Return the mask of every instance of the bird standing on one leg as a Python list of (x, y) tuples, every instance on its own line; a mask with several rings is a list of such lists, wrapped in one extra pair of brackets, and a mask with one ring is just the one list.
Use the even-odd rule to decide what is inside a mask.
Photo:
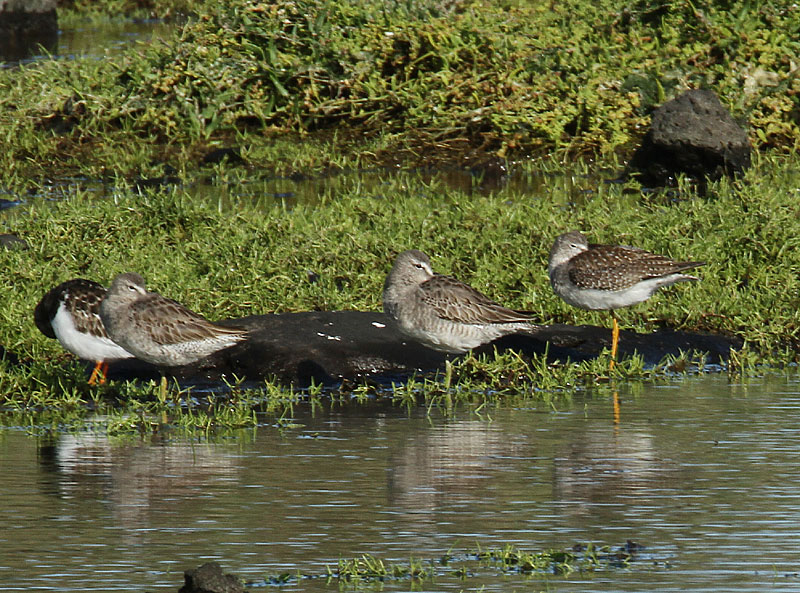
[(548, 270), (553, 291), (569, 304), (586, 310), (610, 310), (613, 321), (611, 361), (609, 368), (613, 369), (619, 338), (619, 326), (613, 310), (631, 305), (648, 300), (657, 289), (679, 282), (700, 280), (682, 272), (704, 265), (705, 262), (679, 261), (630, 246), (589, 244), (584, 235), (577, 231), (571, 231), (558, 236), (551, 249)]
[(507, 308), (493, 301), (472, 287), (452, 277), (434, 273), (428, 256), (420, 250), (408, 250), (399, 254), (384, 284), (383, 297), (384, 311), (396, 320), (401, 331), (428, 347), (441, 351), (453, 353), (462, 353), (506, 335), (535, 329), (528, 314)]

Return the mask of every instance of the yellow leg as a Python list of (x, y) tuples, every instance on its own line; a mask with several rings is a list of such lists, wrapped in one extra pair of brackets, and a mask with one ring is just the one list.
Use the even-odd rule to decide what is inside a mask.
[(613, 396), (613, 421), (615, 426), (620, 425), (620, 405), (618, 393), (617, 391), (614, 391)]
[(613, 321), (612, 336), (611, 359), (609, 367), (609, 370), (613, 370), (615, 363), (617, 355), (618, 344), (619, 338), (619, 326), (616, 317), (612, 312), (612, 319)]
[(98, 361), (87, 383), (91, 386), (104, 384), (106, 380), (106, 375), (108, 367), (108, 364), (103, 361)]
[[(158, 397), (160, 402), (163, 406), (166, 402), (167, 390), (167, 380), (166, 375), (162, 374), (160, 385), (159, 393)], [(167, 419), (166, 408), (162, 406), (161, 414), (161, 422), (163, 425), (167, 425)]]
[(159, 400), (162, 404), (166, 402), (167, 388), (167, 380), (166, 376), (162, 374), (159, 393)]

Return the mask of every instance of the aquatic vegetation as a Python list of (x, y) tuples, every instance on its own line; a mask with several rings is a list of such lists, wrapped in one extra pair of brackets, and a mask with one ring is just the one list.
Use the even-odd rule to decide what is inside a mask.
[(357, 587), (359, 583), (363, 584), (375, 581), (382, 581), (403, 579), (428, 580), (433, 576), (433, 571), (422, 562), (411, 559), (407, 566), (393, 563), (388, 563), (381, 559), (371, 555), (365, 554), (359, 558), (347, 559), (340, 559), (335, 568), (328, 566), (326, 578), (328, 582), (343, 582)]
[[(327, 566), (324, 575), (295, 573), (285, 573), (264, 576), (264, 584), (280, 585), (323, 576), (329, 584), (334, 583), (354, 589), (369, 588), (374, 585), (400, 581), (427, 582), (450, 577), (465, 579), (484, 575), (488, 572), (515, 573), (539, 577), (564, 576), (579, 572), (628, 567), (630, 562), (635, 562), (640, 546), (633, 542), (618, 547), (577, 544), (567, 550), (555, 550), (528, 551), (512, 545), (506, 545), (499, 548), (477, 549), (459, 552), (453, 550), (435, 560), (409, 559), (407, 563), (387, 561), (371, 554), (364, 554), (356, 558), (343, 558), (334, 566)], [(254, 581), (251, 585), (261, 584)]]

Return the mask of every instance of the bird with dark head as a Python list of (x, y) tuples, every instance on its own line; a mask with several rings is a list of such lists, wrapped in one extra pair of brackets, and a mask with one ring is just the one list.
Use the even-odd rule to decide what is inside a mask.
[(132, 354), (116, 343), (109, 337), (100, 315), (100, 306), (107, 290), (99, 283), (83, 279), (73, 279), (64, 282), (48, 291), (41, 299), (34, 310), (34, 320), (37, 327), (45, 336), (58, 340), (64, 348), (81, 359), (91, 361), (96, 363), (89, 381), (90, 385), (101, 384), (105, 382), (109, 361), (131, 358)]

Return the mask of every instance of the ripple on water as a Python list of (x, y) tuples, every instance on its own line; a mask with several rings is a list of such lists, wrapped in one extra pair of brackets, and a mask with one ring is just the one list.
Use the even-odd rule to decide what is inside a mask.
[[(640, 559), (623, 569), (606, 568), (596, 573), (554, 577), (533, 586), (563, 591), (798, 590), (798, 576), (791, 572), (800, 551), (796, 527), (800, 522), (800, 490), (796, 470), (797, 419), (800, 405), (797, 383), (778, 377), (747, 384), (746, 392), (719, 376), (689, 378), (666, 389), (652, 387), (620, 392), (622, 411), (620, 425), (613, 424), (608, 397), (590, 397), (556, 413), (546, 409), (494, 409), (489, 422), (461, 411), (449, 420), (391, 409), (371, 418), (342, 409), (311, 414), (298, 408), (297, 429), (259, 428), (219, 443), (109, 439), (99, 431), (35, 439), (18, 430), (3, 430), (0, 445), (4, 479), (0, 483), (5, 512), (0, 517), (0, 579), (10, 591), (44, 588), (58, 581), (60, 590), (175, 590), (182, 582), (182, 571), (210, 559), (251, 580), (284, 571), (322, 574), (324, 564), (368, 554), (404, 564), (410, 556), (434, 561), (449, 551), (462, 555), (476, 548), (509, 543), (531, 550), (590, 542), (619, 546), (629, 539), (645, 546)], [(435, 582), (435, 590), (507, 590), (532, 584), (523, 576), (500, 577), (495, 569), (477, 566), (467, 581), (443, 575)], [(319, 589), (320, 578), (285, 585), (289, 591)], [(388, 583), (384, 588), (406, 589), (407, 583)]]

